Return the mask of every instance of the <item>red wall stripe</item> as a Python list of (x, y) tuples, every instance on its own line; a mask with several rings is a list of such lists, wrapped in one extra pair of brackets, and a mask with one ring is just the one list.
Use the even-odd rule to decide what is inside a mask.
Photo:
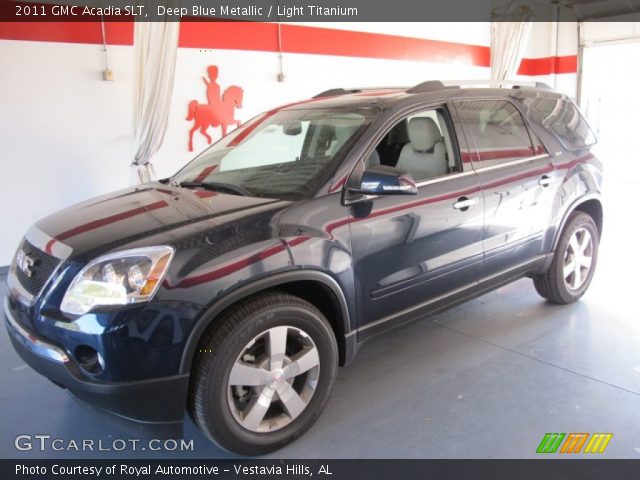
[(301, 26), (297, 25), (283, 25), (283, 49), (288, 52), (297, 53), (315, 53), (319, 54), (373, 58), (451, 63), (462, 63), (488, 67), (490, 63), (490, 51), (489, 47), (381, 34)]
[(179, 43), (179, 47), (207, 49), (224, 49), (266, 51), (272, 52), (278, 50), (277, 38), (277, 25), (270, 23), (246, 22), (196, 22), (188, 21), (181, 23)]
[[(284, 52), (404, 60), (465, 63), (480, 66), (489, 66), (490, 56), (489, 47), (373, 33), (285, 24), (281, 24), (282, 48)], [(182, 22), (179, 46), (190, 48), (252, 50), (278, 52), (277, 25), (268, 23), (234, 22)]]
[[(51, 42), (90, 44), (102, 44), (101, 22), (0, 22), (0, 39)], [(133, 45), (133, 22), (105, 22), (105, 35), (108, 45)]]
[[(314, 54), (353, 57), (469, 64), (477, 66), (490, 67), (490, 47), (483, 46), (414, 38), (393, 35), (286, 24), (282, 24), (282, 50), (288, 53)], [(277, 25), (272, 23), (246, 22), (208, 22), (186, 21), (181, 24), (179, 46), (184, 48), (225, 49), (276, 52), (278, 48)], [(95, 22), (0, 22), (0, 39), (97, 44), (102, 43), (100, 24)], [(559, 73), (577, 73), (577, 55), (566, 56), (526, 59), (522, 60), (518, 73), (532, 76)], [(113, 45), (133, 45), (133, 22), (105, 22), (107, 43)]]
[(523, 58), (517, 74), (534, 76), (539, 75), (571, 73), (577, 73), (577, 55), (570, 55), (568, 56), (564, 56), (540, 58), (524, 59)]

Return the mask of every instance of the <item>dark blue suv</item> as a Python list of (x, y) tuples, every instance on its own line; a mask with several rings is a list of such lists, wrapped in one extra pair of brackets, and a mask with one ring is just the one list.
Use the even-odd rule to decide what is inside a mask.
[(144, 423), (182, 426), (185, 408), (205, 434), (224, 448), (244, 454), (264, 454), (295, 440), (315, 422), (329, 399), (339, 365), (349, 364), (362, 342), (383, 331), (449, 307), (524, 276), (531, 277), (538, 292), (551, 302), (563, 304), (577, 300), (586, 291), (594, 272), (602, 229), (601, 164), (589, 150), (596, 138), (572, 101), (542, 85), (505, 88), (462, 88), (431, 80), (409, 89), (330, 90), (311, 99), (263, 113), (226, 136), (170, 178), (130, 188), (81, 203), (37, 222), (26, 234), (10, 268), (4, 314), (15, 349), (30, 366), (80, 398), (117, 415)]

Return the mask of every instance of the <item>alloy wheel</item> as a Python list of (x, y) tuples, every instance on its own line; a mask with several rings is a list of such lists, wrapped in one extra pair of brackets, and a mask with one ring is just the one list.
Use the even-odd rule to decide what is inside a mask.
[(244, 428), (252, 432), (272, 432), (286, 427), (302, 413), (308, 405), (316, 390), (320, 368), (320, 360), (318, 350), (310, 336), (301, 329), (290, 326), (279, 326), (269, 329), (253, 338), (243, 349), (231, 368), (228, 381), (228, 405), (235, 420)]
[(564, 259), (563, 276), (566, 285), (569, 290), (577, 290), (585, 283), (590, 271), (593, 259), (593, 241), (590, 232), (585, 228), (579, 228), (573, 233), (567, 246)]

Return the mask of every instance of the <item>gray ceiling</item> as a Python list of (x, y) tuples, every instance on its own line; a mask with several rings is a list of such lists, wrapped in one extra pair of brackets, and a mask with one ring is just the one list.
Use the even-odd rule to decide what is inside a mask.
[(527, 19), (537, 21), (547, 21), (606, 20), (640, 21), (640, 0), (492, 0), (492, 19), (506, 21)]
[(548, 4), (561, 6), (561, 10), (565, 10), (565, 14), (572, 12), (578, 20), (591, 20), (602, 19), (621, 16), (627, 16), (629, 21), (640, 20), (640, 0), (537, 0)]

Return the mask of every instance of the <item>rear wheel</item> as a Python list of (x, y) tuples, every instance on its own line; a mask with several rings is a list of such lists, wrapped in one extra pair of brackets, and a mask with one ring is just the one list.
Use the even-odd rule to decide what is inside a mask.
[(584, 294), (591, 282), (595, 269), (597, 258), (599, 242), (598, 230), (592, 218), (586, 213), (578, 211), (572, 214), (560, 238), (550, 267), (545, 273), (534, 278), (534, 284), (537, 291), (541, 296), (554, 303), (563, 304), (571, 303), (577, 300)]
[(282, 447), (302, 435), (316, 420), (326, 405), (335, 380), (338, 360), (336, 340), (326, 318), (308, 302), (288, 294), (271, 292), (246, 301), (229, 311), (205, 337), (195, 361), (190, 394), (190, 413), (201, 430), (211, 439), (227, 450), (247, 455), (264, 454)]

